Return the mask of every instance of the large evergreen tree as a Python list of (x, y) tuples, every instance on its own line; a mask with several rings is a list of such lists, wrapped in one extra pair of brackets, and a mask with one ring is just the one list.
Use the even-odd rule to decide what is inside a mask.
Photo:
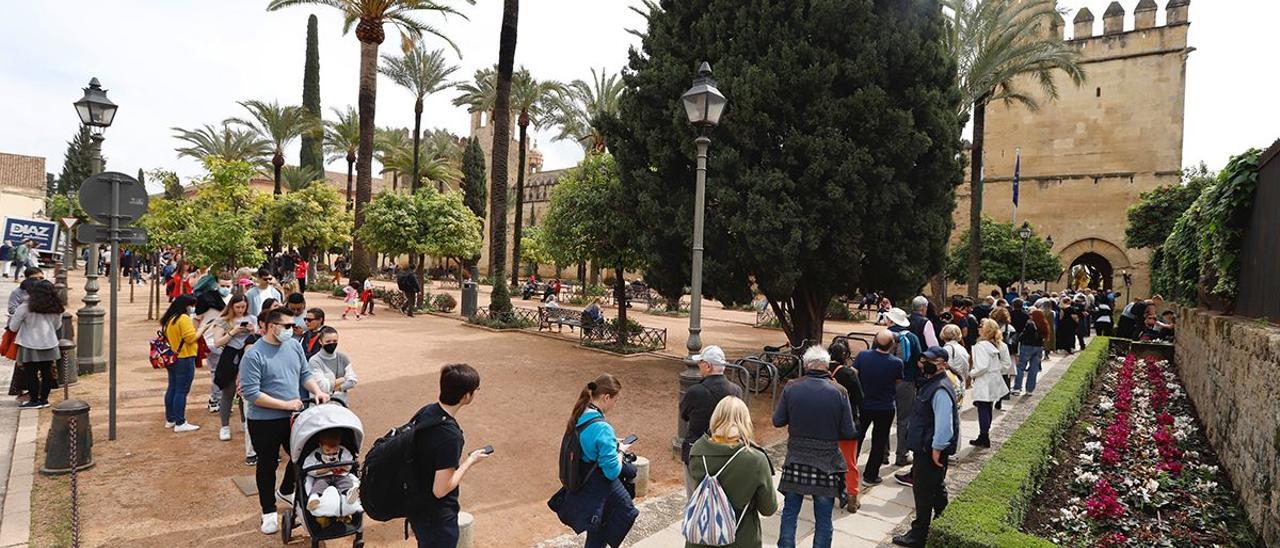
[[(313, 13), (308, 19), (304, 73), (302, 106), (317, 120), (322, 119), (320, 91), (318, 36), (318, 19)], [(324, 173), (323, 128), (319, 126), (301, 136), (301, 142), (299, 166), (313, 168), (320, 173)]]
[(696, 131), (688, 123), (680, 100), (701, 61), (710, 61), (729, 104), (719, 127), (712, 130), (707, 188), (704, 294), (727, 303), (747, 303), (755, 286), (765, 295), (792, 343), (821, 338), (824, 314), (831, 297), (866, 287), (883, 288), (895, 297), (908, 296), (943, 267), (946, 242), (953, 225), (954, 187), (961, 180), (959, 101), (954, 62), (943, 44), (943, 15), (936, 1), (815, 0), (801, 4), (749, 0), (665, 0), (651, 5), (641, 49), (632, 51), (618, 121), (604, 126), (639, 220), (650, 220), (634, 240), (647, 254), (646, 280), (668, 297), (681, 291), (689, 275)]
[(82, 182), (92, 175), (93, 153), (89, 128), (82, 125), (72, 140), (68, 142), (66, 151), (64, 155), (64, 164), (54, 189), (57, 194), (64, 194), (77, 193)]

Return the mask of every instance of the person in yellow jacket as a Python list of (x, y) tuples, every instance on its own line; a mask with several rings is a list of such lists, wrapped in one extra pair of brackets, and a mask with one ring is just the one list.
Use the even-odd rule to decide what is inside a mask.
[(178, 358), (175, 363), (167, 368), (168, 383), (164, 398), (165, 408), (165, 428), (171, 428), (176, 432), (186, 432), (198, 430), (199, 426), (187, 422), (185, 416), (186, 402), (194, 379), (198, 346), (198, 338), (197, 331), (191, 317), (197, 301), (193, 295), (185, 294), (175, 298), (159, 321), (166, 339)]

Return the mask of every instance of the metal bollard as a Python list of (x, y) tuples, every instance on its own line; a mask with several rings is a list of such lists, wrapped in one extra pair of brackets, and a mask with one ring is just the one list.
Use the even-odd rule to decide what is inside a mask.
[(457, 548), (472, 548), (473, 542), (472, 527), (474, 523), (474, 516), (467, 512), (458, 512), (459, 539), (458, 539)]
[[(75, 399), (66, 399), (52, 406), (53, 418), (45, 443), (46, 459), (39, 471), (45, 475), (59, 475), (70, 473), (72, 469), (83, 470), (93, 466), (92, 447), (93, 441), (91, 424), (89, 416), (90, 406), (86, 401)], [(75, 467), (71, 466), (73, 461), (71, 435), (75, 438)]]
[(64, 389), (64, 400), (69, 398), (69, 387), (78, 382), (78, 372), (74, 361), (74, 357), (76, 345), (73, 341), (64, 338), (59, 340), (60, 357), (56, 364), (57, 370), (56, 374)]
[(650, 461), (646, 458), (638, 455), (634, 464), (637, 470), (637, 474), (635, 480), (635, 489), (636, 497), (646, 497), (650, 479)]

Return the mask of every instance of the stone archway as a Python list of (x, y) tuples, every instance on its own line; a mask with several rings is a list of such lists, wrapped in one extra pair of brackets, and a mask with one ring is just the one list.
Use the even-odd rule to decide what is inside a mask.
[(1072, 266), (1081, 265), (1092, 271), (1088, 286), (1096, 288), (1114, 288), (1120, 285), (1116, 280), (1120, 270), (1135, 268), (1128, 255), (1121, 247), (1106, 240), (1095, 238), (1085, 238), (1066, 246), (1057, 254), (1064, 267), (1064, 271), (1057, 281), (1063, 286), (1070, 282)]
[[(1113, 289), (1114, 265), (1100, 254), (1093, 252), (1087, 252), (1076, 258), (1066, 271), (1068, 285), (1076, 289), (1081, 289), (1085, 287), (1095, 290), (1108, 290)], [(1083, 281), (1078, 288), (1075, 283), (1077, 269), (1080, 273)]]

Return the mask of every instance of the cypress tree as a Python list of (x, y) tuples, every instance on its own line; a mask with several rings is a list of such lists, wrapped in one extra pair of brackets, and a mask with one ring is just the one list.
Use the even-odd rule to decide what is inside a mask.
[[(318, 19), (313, 13), (308, 19), (303, 89), (303, 107), (317, 119), (322, 118), (321, 107), (319, 73), (318, 28)], [(318, 128), (314, 131), (303, 135), (301, 141), (299, 167), (312, 166), (320, 173), (324, 173), (325, 167), (322, 147), (323, 141), (323, 130)]]
[(483, 151), (477, 138), (473, 137), (469, 139), (463, 155), (463, 174), (462, 189), (464, 193), (464, 202), (471, 211), (481, 219), (486, 218), (487, 182)]
[(929, 276), (942, 270), (954, 207), (954, 186), (961, 181), (959, 101), (955, 65), (944, 46), (944, 19), (937, 1), (821, 0), (799, 3), (758, 0), (686, 0), (662, 3), (650, 13), (642, 46), (632, 50), (618, 119), (603, 121), (626, 188), (632, 193), (620, 214), (635, 215), (646, 227), (633, 240), (648, 256), (645, 280), (667, 297), (680, 294), (689, 277), (689, 246), (693, 215), (696, 129), (689, 125), (680, 99), (702, 61), (711, 62), (719, 88), (730, 101), (719, 126), (706, 132), (711, 139), (706, 188), (704, 294), (728, 304), (749, 302), (756, 288), (765, 295), (793, 345), (806, 338), (822, 340), (824, 314), (833, 296), (854, 294), (859, 288), (881, 288), (896, 299), (915, 294)]
[(59, 194), (69, 194), (77, 192), (82, 182), (93, 174), (92, 166), (93, 160), (93, 154), (89, 128), (82, 125), (72, 140), (68, 142), (67, 150), (64, 155), (64, 163), (55, 187), (55, 192)]
[(56, 194), (57, 186), (57, 179), (55, 175), (51, 173), (46, 173), (46, 197), (51, 197)]

